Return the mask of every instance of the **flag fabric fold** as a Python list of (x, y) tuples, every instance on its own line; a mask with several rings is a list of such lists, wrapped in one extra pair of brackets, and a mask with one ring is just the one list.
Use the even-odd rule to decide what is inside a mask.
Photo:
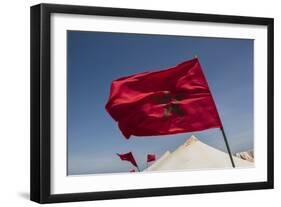
[(165, 135), (197, 131), (213, 128), (221, 128), (222, 124), (207, 82), (205, 78), (198, 59), (196, 58), (177, 65), (171, 68), (152, 72), (146, 72), (121, 78), (113, 81), (111, 86), (109, 99), (106, 105), (106, 109), (113, 119), (117, 122), (120, 129), (127, 140), (131, 135), (138, 136), (148, 136)]
[(133, 156), (132, 152), (127, 152), (129, 153), (121, 154), (117, 153), (117, 154), (120, 158), (120, 159), (124, 161), (127, 161), (132, 162), (130, 163), (136, 167), (138, 167), (138, 166)]

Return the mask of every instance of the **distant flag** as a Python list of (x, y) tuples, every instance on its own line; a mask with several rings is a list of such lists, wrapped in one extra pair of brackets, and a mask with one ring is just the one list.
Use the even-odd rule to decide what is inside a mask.
[(121, 158), (119, 159), (131, 162), (131, 164), (132, 164), (136, 167), (138, 168), (138, 166), (133, 156), (132, 152), (130, 152), (123, 154), (118, 154), (117, 152), (117, 155)]
[(118, 122), (119, 127), (124, 136), (129, 139), (131, 135), (140, 136), (144, 136), (165, 135), (204, 130), (211, 128), (221, 128), (222, 124), (209, 88), (203, 73), (198, 58), (184, 62), (168, 69), (151, 72), (146, 72), (125, 77), (112, 81), (109, 99), (106, 105), (106, 109), (113, 119)]
[(147, 162), (151, 162), (156, 160), (156, 155), (154, 154), (147, 154)]
[(135, 172), (135, 169), (133, 168), (129, 171), (131, 172)]

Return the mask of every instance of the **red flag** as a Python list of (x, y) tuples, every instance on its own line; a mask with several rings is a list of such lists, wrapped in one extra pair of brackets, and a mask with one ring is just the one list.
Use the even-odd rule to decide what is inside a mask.
[(130, 171), (131, 172), (135, 172), (135, 169), (132, 168)]
[(125, 160), (130, 162), (136, 167), (138, 167), (136, 162), (134, 158), (132, 153), (130, 152), (128, 153), (122, 154), (118, 154), (117, 152), (117, 154), (120, 158), (121, 160)]
[(154, 154), (147, 154), (147, 162), (155, 161), (156, 159), (156, 155)]
[(113, 119), (118, 122), (119, 127), (123, 134), (127, 139), (132, 135), (141, 136), (165, 135), (204, 130), (211, 128), (221, 128), (222, 126), (215, 104), (200, 65), (199, 60), (196, 58), (189, 61), (184, 62), (168, 69), (152, 72), (146, 72), (121, 78), (112, 82), (109, 99), (106, 105), (106, 109)]

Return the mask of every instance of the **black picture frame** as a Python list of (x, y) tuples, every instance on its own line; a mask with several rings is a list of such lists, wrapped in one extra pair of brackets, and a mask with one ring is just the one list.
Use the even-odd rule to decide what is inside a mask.
[[(46, 203), (97, 200), (140, 197), (203, 193), (265, 189), (273, 189), (274, 170), (273, 133), (273, 107), (274, 79), (273, 68), (274, 26), (274, 20), (270, 18), (203, 14), (161, 11), (143, 10), (112, 8), (81, 6), (46, 4), (40, 4), (31, 7), (31, 73), (31, 150), (30, 155), (31, 159), (30, 190), (30, 200), (40, 203)], [(232, 184), (227, 184), (196, 186), (146, 189), (80, 193), (62, 194), (50, 194), (50, 171), (51, 167), (50, 152), (51, 148), (50, 137), (51, 121), (50, 106), (51, 97), (50, 82), (51, 78), (50, 69), (50, 46), (50, 36), (51, 28), (50, 15), (53, 13), (59, 13), (124, 17), (159, 19), (217, 23), (226, 23), (256, 25), (262, 25), (267, 26), (267, 46), (267, 73), (268, 77), (267, 92), (268, 115), (267, 124), (268, 129), (267, 134), (267, 182), (255, 182)]]

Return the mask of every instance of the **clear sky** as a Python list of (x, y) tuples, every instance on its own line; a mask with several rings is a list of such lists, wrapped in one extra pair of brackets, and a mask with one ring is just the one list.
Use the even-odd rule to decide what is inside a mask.
[(233, 153), (253, 149), (254, 142), (253, 137), (253, 40), (199, 37), (116, 33), (67, 31), (67, 42), (68, 110), (68, 175), (103, 173), (128, 172), (132, 166), (129, 162), (119, 160), (115, 153), (126, 153), (131, 151), (141, 169), (145, 169), (147, 153), (155, 153), (158, 158), (167, 150), (173, 151), (189, 137), (194, 134), (203, 142), (221, 150), (227, 151), (219, 129), (212, 129), (199, 132), (173, 135), (146, 137), (138, 137), (132, 136), (128, 141), (124, 138), (116, 123), (106, 111), (105, 106), (108, 100), (111, 81), (115, 79), (137, 73), (168, 68), (184, 61), (191, 59), (197, 55), (211, 90)]

